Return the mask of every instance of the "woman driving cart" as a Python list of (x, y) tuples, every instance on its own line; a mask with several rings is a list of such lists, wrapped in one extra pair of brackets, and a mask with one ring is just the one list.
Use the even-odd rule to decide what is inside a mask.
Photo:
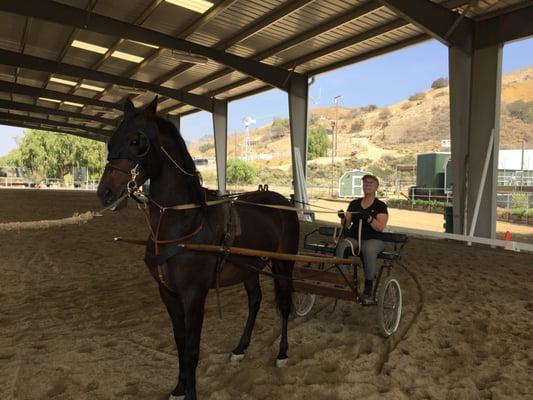
[(372, 304), (373, 300), (373, 288), (376, 277), (378, 254), (382, 252), (385, 247), (385, 243), (381, 240), (377, 238), (386, 226), (388, 219), (388, 214), (387, 205), (383, 202), (376, 198), (376, 192), (379, 186), (379, 181), (377, 177), (369, 174), (362, 177), (364, 197), (351, 201), (346, 212), (341, 209), (338, 213), (343, 225), (348, 228), (348, 233), (344, 238), (340, 240), (337, 246), (336, 253), (336, 257), (345, 257), (349, 248), (351, 253), (357, 255), (359, 238), (361, 246), (360, 252), (364, 269), (365, 279), (364, 289), (361, 300), (364, 305)]

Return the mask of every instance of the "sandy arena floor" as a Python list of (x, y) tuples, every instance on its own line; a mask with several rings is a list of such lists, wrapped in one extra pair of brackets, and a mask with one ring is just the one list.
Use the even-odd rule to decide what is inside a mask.
[[(213, 293), (208, 299), (198, 372), (198, 386), (200, 399), (395, 399), (530, 399), (533, 392), (533, 298), (533, 255), (479, 247), (468, 247), (454, 242), (413, 239), (405, 250), (404, 263), (420, 282), (421, 292), (410, 276), (398, 267), (395, 272), (402, 284), (405, 310), (398, 334), (387, 341), (377, 334), (375, 308), (363, 308), (348, 302), (339, 302), (334, 311), (332, 299), (320, 298), (310, 316), (290, 322), (289, 368), (275, 369), (274, 360), (278, 346), (278, 318), (275, 310), (272, 284), (266, 278), (263, 282), (264, 300), (247, 358), (238, 366), (228, 363), (229, 352), (237, 342), (244, 324), (247, 310), (244, 288), (238, 286), (221, 291), (224, 320), (219, 320)], [(143, 247), (112, 243), (112, 236), (146, 237), (141, 215), (131, 205), (121, 213), (107, 213), (82, 225), (69, 225), (43, 230), (0, 230), (0, 400), (67, 399), (166, 399), (177, 378), (177, 358), (172, 337), (170, 322), (158, 297), (156, 286), (143, 263)], [(71, 217), (76, 212), (101, 209), (93, 193), (39, 190), (0, 190), (0, 223)]]

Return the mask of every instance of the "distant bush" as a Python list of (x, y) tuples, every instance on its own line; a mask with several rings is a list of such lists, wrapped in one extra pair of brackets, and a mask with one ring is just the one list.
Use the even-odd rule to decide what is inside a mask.
[(289, 119), (287, 118), (274, 117), (273, 120), (271, 127), (271, 133), (273, 138), (287, 135), (290, 131)]
[(518, 100), (508, 105), (507, 109), (511, 116), (515, 118), (519, 119), (526, 123), (533, 123), (533, 101), (526, 102), (522, 100)]
[(204, 153), (213, 148), (214, 148), (214, 144), (212, 143), (208, 143), (204, 144), (199, 147), (199, 151), (203, 153)]
[(520, 193), (516, 192), (518, 193), (513, 193), (511, 197), (511, 208), (524, 208), (524, 209), (528, 207), (528, 195), (525, 193)]
[(314, 127), (309, 130), (308, 147), (308, 158), (313, 159), (325, 156), (327, 152), (329, 145), (328, 135), (326, 129), (322, 127)]
[(256, 176), (256, 172), (255, 168), (251, 165), (242, 160), (238, 159), (228, 160), (227, 167), (227, 182), (230, 184), (246, 184), (253, 183)]
[(448, 78), (442, 77), (437, 79), (431, 84), (431, 88), (434, 89), (443, 88), (448, 86), (449, 85), (449, 81)]
[(379, 117), (380, 119), (385, 120), (389, 118), (392, 114), (391, 111), (387, 108), (386, 108), (381, 111), (380, 110)]
[(411, 101), (416, 101), (423, 100), (426, 96), (427, 95), (423, 92), (418, 92), (420, 93), (416, 93), (410, 96), (409, 99)]
[(448, 94), (447, 92), (440, 92), (436, 93), (433, 97), (434, 98), (445, 96), (449, 95)]
[(403, 103), (401, 107), (402, 110), (406, 110), (412, 107), (412, 104), (408, 102), (404, 103)]
[(351, 126), (351, 132), (356, 133), (360, 132), (364, 129), (365, 123), (363, 119), (358, 119), (354, 121)]
[(379, 108), (377, 107), (379, 106), (372, 104), (369, 105), (365, 107), (361, 107), (361, 110), (365, 112), (371, 112)]

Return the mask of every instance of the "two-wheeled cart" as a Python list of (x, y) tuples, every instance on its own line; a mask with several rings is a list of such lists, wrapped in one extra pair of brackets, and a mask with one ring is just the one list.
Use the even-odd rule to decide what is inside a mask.
[[(320, 227), (305, 236), (304, 247), (306, 253), (296, 254), (288, 254), (236, 247), (227, 247), (218, 245), (187, 243), (177, 245), (190, 250), (205, 252), (211, 252), (220, 254), (259, 257), (266, 261), (270, 259), (296, 261), (293, 273), (293, 286), (295, 291), (293, 297), (293, 314), (298, 317), (303, 317), (310, 312), (318, 295), (362, 304), (358, 287), (358, 273), (361, 263), (359, 257), (350, 256), (346, 258), (334, 257), (336, 245), (333, 240), (338, 228), (330, 227)], [(396, 331), (400, 323), (402, 308), (402, 296), (400, 284), (392, 274), (392, 267), (400, 258), (400, 253), (407, 240), (406, 235), (387, 233), (379, 238), (394, 244), (394, 250), (389, 252), (383, 252), (377, 257), (384, 261), (379, 270), (371, 301), (368, 305), (377, 306), (378, 327), (383, 335), (388, 337)], [(316, 233), (329, 239), (318, 243), (312, 242), (310, 238)]]
[[(313, 307), (317, 295), (333, 298), (339, 300), (353, 301), (358, 304), (377, 307), (377, 322), (381, 334), (387, 337), (393, 334), (399, 326), (402, 310), (402, 295), (400, 283), (396, 277), (392, 274), (394, 265), (400, 260), (402, 250), (408, 240), (407, 235), (391, 233), (381, 233), (378, 238), (392, 244), (390, 250), (379, 253), (378, 258), (382, 261), (373, 290), (370, 302), (362, 303), (360, 293), (359, 284), (362, 273), (362, 264), (359, 257), (336, 258), (331, 259), (325, 255), (335, 255), (337, 243), (337, 233), (341, 228), (328, 226), (318, 228), (305, 235), (304, 242), (304, 250), (315, 258), (314, 262), (306, 263), (297, 263), (293, 272), (295, 294), (293, 298), (293, 314), (300, 317), (307, 315)], [(322, 240), (316, 240), (317, 234)]]

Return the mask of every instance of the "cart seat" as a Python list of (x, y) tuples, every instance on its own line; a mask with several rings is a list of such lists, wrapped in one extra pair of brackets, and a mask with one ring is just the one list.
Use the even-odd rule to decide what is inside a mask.
[[(304, 249), (318, 253), (335, 255), (336, 249), (336, 243), (334, 242), (339, 232), (340, 228), (329, 226), (321, 226), (305, 236), (304, 245)], [(394, 243), (394, 251), (384, 251), (378, 254), (378, 259), (389, 261), (394, 261), (398, 259), (401, 250), (408, 240), (407, 236), (403, 234), (385, 232), (376, 233), (376, 238), (390, 243)], [(328, 241), (312, 242), (309, 240), (311, 235), (316, 233), (329, 239)], [(397, 247), (399, 244), (400, 248)]]

